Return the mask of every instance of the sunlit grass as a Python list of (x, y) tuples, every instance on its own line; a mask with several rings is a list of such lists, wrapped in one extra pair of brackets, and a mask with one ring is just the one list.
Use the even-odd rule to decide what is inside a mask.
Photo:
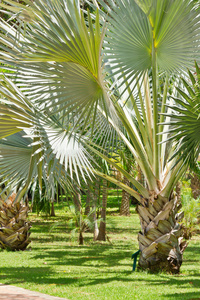
[(70, 231), (67, 225), (70, 215), (67, 211), (67, 205), (63, 206), (60, 205), (56, 207), (57, 217), (47, 219), (31, 214), (32, 224), (32, 238), (31, 249), (23, 252), (10, 252), (4, 251), (0, 252), (1, 257), (0, 282), (14, 285), (41, 292), (74, 300), (84, 300), (89, 299), (93, 300), (118, 299), (143, 299), (147, 300), (162, 299), (200, 299), (200, 237), (197, 236), (193, 238), (185, 252), (183, 265), (179, 276), (174, 276), (163, 274), (154, 275), (143, 272), (132, 272), (132, 264), (131, 255), (138, 250), (137, 237), (137, 233), (140, 227), (138, 217), (135, 212), (135, 207), (131, 208), (132, 213), (130, 217), (124, 217), (120, 216), (116, 213), (117, 209), (110, 209), (110, 213), (107, 218), (107, 232), (110, 242), (98, 243), (93, 242), (91, 233), (85, 233), (85, 245), (79, 247), (76, 240), (71, 240), (71, 236)]

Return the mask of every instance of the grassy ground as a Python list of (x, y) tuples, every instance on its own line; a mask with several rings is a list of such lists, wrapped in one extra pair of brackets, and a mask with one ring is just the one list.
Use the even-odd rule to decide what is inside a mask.
[(58, 208), (56, 210), (58, 217), (51, 219), (39, 218), (31, 214), (32, 224), (32, 238), (31, 249), (23, 252), (14, 252), (2, 251), (1, 254), (0, 282), (18, 286), (48, 294), (67, 298), (71, 300), (104, 300), (139, 299), (148, 300), (161, 299), (165, 300), (170, 299), (182, 300), (187, 299), (200, 299), (200, 236), (194, 236), (184, 254), (184, 260), (179, 277), (163, 274), (154, 275), (143, 272), (132, 272), (132, 265), (131, 254), (138, 250), (137, 237), (137, 233), (139, 229), (139, 222), (133, 207), (131, 217), (124, 217), (118, 216), (115, 209), (111, 208), (108, 215), (107, 232), (111, 243), (107, 242), (103, 243), (93, 243), (91, 233), (85, 233), (85, 246), (78, 246), (76, 241), (70, 240), (70, 233), (67, 227), (67, 222), (68, 216), (65, 212), (67, 208), (65, 206), (62, 210)]

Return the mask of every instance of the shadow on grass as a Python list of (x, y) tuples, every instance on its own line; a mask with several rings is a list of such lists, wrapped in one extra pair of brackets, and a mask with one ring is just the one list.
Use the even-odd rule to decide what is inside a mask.
[[(41, 266), (37, 267), (1, 267), (0, 271), (3, 276), (0, 275), (0, 281), (3, 280), (5, 284), (19, 284), (25, 282), (40, 285), (44, 284), (49, 285), (68, 285), (80, 287), (100, 285), (104, 285), (106, 290), (106, 285), (110, 283), (117, 287), (121, 281), (123, 286), (129, 283), (135, 283), (143, 286), (147, 285), (156, 287), (165, 283), (169, 288), (168, 294), (161, 296), (167, 299), (177, 299), (200, 300), (200, 277), (195, 270), (195, 265), (199, 260), (200, 246), (196, 245), (189, 245), (185, 252), (183, 264), (191, 267), (191, 275), (186, 277), (182, 276), (173, 276), (160, 274), (151, 276), (152, 275), (140, 272), (131, 273), (132, 263), (131, 256), (138, 248), (138, 244), (129, 244), (123, 242), (123, 238), (121, 235), (114, 245), (110, 244), (92, 244), (89, 248), (87, 245), (83, 246), (69, 246), (69, 243), (63, 243), (70, 237), (65, 233), (67, 232), (65, 224), (56, 227), (56, 232), (48, 233), (53, 221), (43, 222), (39, 221), (34, 223), (33, 233), (36, 235), (31, 239), (37, 243), (33, 246), (33, 250), (29, 259), (31, 261), (30, 265), (35, 266), (35, 262), (39, 263), (41, 260)], [(110, 224), (108, 235), (123, 233), (135, 233), (139, 230), (133, 229), (127, 228), (123, 229), (114, 227), (116, 222)], [(180, 293), (175, 293), (180, 286), (183, 290), (188, 286), (193, 288), (194, 292)], [(89, 238), (85, 237), (85, 242), (89, 244)], [(122, 217), (119, 222), (124, 222)], [(44, 233), (41, 236), (37, 233)], [(56, 266), (61, 266), (61, 268), (56, 268)], [(170, 293), (174, 290), (174, 294)]]
[(145, 273), (143, 277), (141, 272), (141, 278), (137, 277), (131, 276), (131, 272), (129, 272), (122, 270), (116, 274), (116, 271), (111, 269), (107, 269), (102, 272), (95, 274), (95, 276), (88, 273), (87, 274), (79, 273), (71, 275), (70, 273), (66, 273), (60, 272), (59, 277), (57, 273), (53, 271), (51, 267), (47, 267), (41, 266), (43, 267), (31, 268), (33, 267), (7, 268), (2, 268), (1, 272), (7, 275), (5, 276), (0, 276), (0, 280), (5, 279), (4, 284), (13, 284), (11, 285), (19, 284), (24, 282), (29, 283), (33, 283), (37, 285), (55, 285), (60, 286), (71, 285), (79, 287), (102, 285), (104, 284), (106, 285), (110, 283), (117, 284), (116, 282), (120, 282), (124, 284), (132, 282), (140, 285), (158, 286), (163, 283), (170, 287), (170, 292), (173, 288), (174, 293), (168, 293), (162, 296), (167, 298), (165, 299), (175, 299), (179, 300), (186, 299), (195, 300), (200, 299), (200, 292), (199, 288), (200, 286), (200, 282), (199, 275), (191, 276), (191, 282), (190, 281), (191, 287), (196, 289), (196, 291), (184, 293), (185, 292), (178, 293), (177, 287), (181, 287), (183, 291), (184, 286), (185, 284), (187, 288), (188, 281), (190, 278), (178, 277), (168, 277), (160, 275), (155, 276), (145, 275)]
[[(23, 266), (19, 268), (2, 268), (0, 273), (4, 273), (7, 275), (0, 275), (0, 280), (6, 279), (3, 284), (11, 284), (13, 285), (25, 282), (28, 283), (40, 284), (45, 284), (49, 285), (53, 284), (58, 285), (66, 285), (75, 284), (80, 287), (87, 285), (105, 284), (111, 282), (116, 281), (131, 282), (134, 280), (130, 278), (126, 278), (126, 276), (130, 274), (130, 272), (122, 271), (119, 277), (114, 270), (107, 272), (110, 277), (108, 278), (90, 278), (90, 274), (80, 275), (80, 274), (72, 276), (66, 272), (63, 276), (56, 277), (58, 274), (48, 267), (40, 267), (36, 268), (28, 267), (24, 268)], [(122, 277), (123, 274), (125, 277)]]
[(200, 253), (200, 245), (196, 246), (192, 245), (189, 244), (189, 245), (186, 249), (184, 253), (186, 258), (187, 255), (187, 257), (191, 257), (192, 258), (196, 255), (198, 256)]
[[(69, 239), (70, 238), (66, 236), (66, 232), (64, 237), (59, 235), (60, 234), (54, 235), (56, 234), (49, 234), (48, 236), (42, 237), (35, 237), (35, 236), (31, 238), (32, 242), (35, 242), (40, 244), (53, 243), (54, 241), (57, 242), (64, 242), (68, 239), (67, 238)], [(36, 249), (35, 246), (34, 248)], [(37, 249), (39, 249), (38, 247)]]
[[(103, 267), (103, 266), (108, 267), (115, 267), (121, 265), (130, 266), (130, 270), (132, 265), (131, 256), (133, 251), (127, 251), (116, 249), (116, 246), (106, 244), (102, 245), (97, 244), (90, 248), (87, 246), (66, 246), (64, 250), (47, 250), (43, 253), (34, 256), (31, 258), (35, 260), (40, 259), (45, 259), (45, 261), (49, 261), (50, 265), (76, 266), (78, 267), (82, 266)], [(123, 260), (127, 259), (131, 259), (129, 263), (124, 263)], [(40, 248), (35, 248), (36, 252)], [(109, 251), (111, 255), (108, 255), (107, 251)]]
[(54, 278), (55, 272), (54, 273), (50, 267), (39, 267), (35, 268), (29, 267), (19, 267), (17, 268), (1, 268), (1, 273), (5, 273), (7, 275), (0, 275), (0, 280), (6, 278), (6, 281), (4, 281), (4, 284), (13, 284), (13, 285), (25, 282), (39, 284), (72, 284), (75, 282), (77, 282), (78, 278), (66, 278), (64, 277)]
[[(178, 300), (186, 299), (191, 300), (200, 300), (200, 277), (197, 270), (195, 274), (195, 263), (192, 271), (192, 275), (188, 275), (172, 276), (163, 274), (151, 275), (144, 272), (138, 272), (132, 273), (131, 270), (132, 261), (127, 259), (131, 256), (131, 251), (116, 249), (115, 245), (102, 244), (97, 244), (90, 247), (86, 246), (65, 246), (64, 250), (55, 248), (47, 249), (39, 254), (33, 255), (28, 259), (35, 261), (41, 262), (41, 266), (37, 267), (1, 267), (0, 272), (1, 272), (0, 279), (5, 284), (10, 284), (14, 285), (24, 283), (32, 283), (38, 285), (52, 285), (63, 286), (68, 285), (80, 287), (102, 285), (106, 288), (107, 284), (112, 283), (117, 286), (124, 285), (131, 283), (144, 286), (152, 286), (156, 287), (163, 284), (169, 287), (169, 292), (161, 296), (167, 299)], [(198, 251), (198, 247), (192, 245), (188, 250), (188, 254)], [(193, 288), (193, 292), (184, 293), (184, 289), (189, 287)], [(66, 267), (61, 269), (55, 268), (56, 264)], [(33, 249), (36, 251), (42, 250), (38, 247)], [(179, 288), (182, 290), (181, 293), (177, 293)], [(198, 262), (199, 251), (196, 256)], [(186, 259), (183, 264), (188, 264)], [(172, 295), (172, 289), (174, 292)]]
[(174, 300), (172, 299), (179, 300), (183, 300), (183, 295), (184, 297), (184, 299), (193, 300), (200, 300), (200, 292), (192, 292), (190, 293), (191, 292), (182, 294), (177, 293), (164, 295), (165, 298), (166, 296), (166, 299), (169, 299)]
[[(62, 249), (57, 249), (58, 245), (53, 246), (53, 243), (49, 250), (47, 245), (42, 253), (41, 251), (41, 247), (34, 247), (34, 250), (40, 253), (32, 257), (33, 260), (41, 259), (45, 259), (51, 265), (75, 266), (79, 267), (80, 266), (104, 267), (110, 267), (125, 266), (131, 270), (132, 263), (131, 256), (138, 249), (132, 248), (127, 249), (129, 250), (123, 249), (121, 245), (106, 244), (102, 244), (94, 244), (91, 246), (86, 245), (82, 246), (72, 246), (67, 245)], [(194, 264), (199, 261), (200, 247), (196, 246), (189, 246), (184, 254), (183, 262), (183, 266)], [(48, 238), (39, 240), (41, 244), (48, 242), (53, 242), (55, 238), (56, 242), (67, 240), (65, 236), (63, 238), (58, 235), (53, 235)], [(190, 273), (195, 274), (195, 265), (194, 268)], [(89, 239), (85, 238), (86, 243)], [(37, 238), (34, 239), (37, 240)], [(199, 285), (200, 288), (200, 282)]]
[(67, 221), (68, 220), (63, 220), (62, 223), (58, 221), (60, 223), (56, 224), (56, 222), (51, 220), (52, 221), (44, 222), (39, 222), (35, 221), (30, 223), (32, 223), (32, 227), (31, 231), (35, 233), (40, 232), (47, 233), (53, 228), (51, 227), (55, 227), (56, 229), (61, 231), (62, 233), (64, 229), (65, 231), (67, 227), (66, 223)]

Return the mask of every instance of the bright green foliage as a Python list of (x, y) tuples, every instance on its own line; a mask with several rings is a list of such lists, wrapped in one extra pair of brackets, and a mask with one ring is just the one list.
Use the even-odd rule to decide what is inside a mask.
[(78, 240), (80, 245), (84, 243), (84, 239), (83, 236), (84, 232), (88, 231), (89, 230), (93, 231), (92, 230), (94, 226), (94, 222), (92, 214), (95, 212), (92, 210), (87, 214), (89, 215), (84, 215), (83, 209), (81, 206), (80, 210), (75, 209), (75, 207), (74, 206), (70, 206), (70, 211), (72, 215), (72, 218), (69, 220), (68, 225), (70, 229), (71, 227), (71, 235), (74, 240), (75, 237), (77, 232), (78, 234)]
[(182, 187), (181, 203), (182, 201), (182, 210), (184, 213), (183, 223), (184, 227), (184, 235), (187, 239), (191, 238), (193, 234), (197, 231), (199, 227), (198, 222), (200, 215), (200, 199), (198, 198), (196, 199), (192, 198), (191, 191), (191, 189), (189, 188), (184, 187), (183, 189)]

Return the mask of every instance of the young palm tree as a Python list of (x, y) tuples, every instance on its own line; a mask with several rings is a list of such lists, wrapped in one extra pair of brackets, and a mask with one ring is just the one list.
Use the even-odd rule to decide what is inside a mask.
[[(140, 201), (137, 209), (141, 223), (141, 230), (138, 236), (140, 252), (139, 267), (153, 271), (164, 270), (174, 273), (178, 273), (182, 262), (182, 255), (186, 245), (182, 238), (178, 212), (179, 204), (173, 192), (174, 187), (186, 168), (182, 160), (175, 156), (169, 161), (169, 157), (174, 154), (174, 147), (170, 139), (170, 116), (165, 116), (166, 111), (170, 114), (172, 101), (171, 96), (176, 94), (172, 80), (186, 69), (193, 66), (194, 58), (199, 59), (199, 14), (190, 0), (138, 0), (95, 1), (91, 5), (93, 12), (82, 12), (78, 1), (64, 0), (25, 0), (27, 7), (10, 0), (5, 0), (1, 6), (13, 13), (20, 25), (18, 30), (1, 20), (1, 62), (4, 70), (10, 71), (2, 81), (0, 91), (2, 95), (0, 122), (1, 126), (0, 133), (1, 138), (26, 128), (31, 131), (34, 142), (33, 156), (39, 168), (50, 153), (55, 155), (62, 169), (73, 171), (72, 164), (77, 175), (77, 165), (84, 176), (83, 170), (88, 171), (91, 167), (84, 156), (82, 145), (111, 164), (125, 176), (135, 188), (130, 187), (96, 169), (96, 174), (116, 184)], [(101, 145), (95, 145), (94, 135), (112, 127), (132, 154), (145, 177), (145, 187), (112, 159), (111, 151), (105, 142), (111, 135), (105, 133)], [(69, 154), (69, 148), (82, 150)], [(106, 146), (103, 152), (102, 145)], [(61, 171), (58, 175), (62, 178)], [(26, 186), (30, 183), (28, 179)]]

